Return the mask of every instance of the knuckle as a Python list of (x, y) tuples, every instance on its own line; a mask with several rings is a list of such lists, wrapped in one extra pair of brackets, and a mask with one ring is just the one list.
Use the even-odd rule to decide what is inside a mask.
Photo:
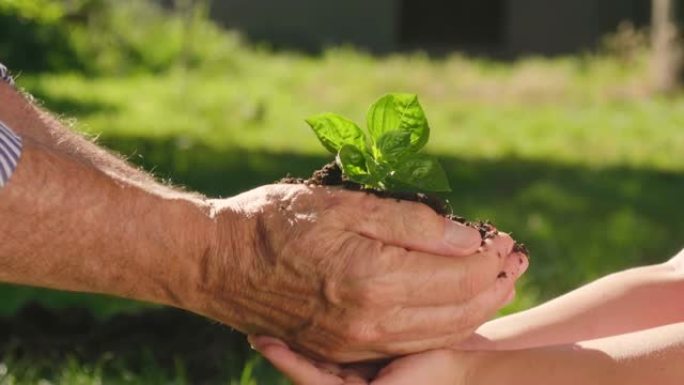
[(405, 282), (396, 278), (392, 273), (398, 269), (406, 269), (407, 258), (401, 258), (407, 256), (410, 252), (404, 249), (385, 245), (378, 241), (375, 241), (354, 249), (337, 276), (331, 279), (326, 290), (331, 294), (335, 293), (339, 296), (343, 297), (353, 306), (362, 310), (375, 310), (388, 307), (401, 300), (402, 294), (405, 290)]
[(373, 309), (378, 307), (382, 305), (384, 296), (379, 286), (375, 284), (369, 283), (365, 283), (360, 285), (355, 294), (356, 296), (356, 301), (355, 301), (359, 308), (364, 309)]
[(370, 195), (356, 192), (346, 192), (343, 194), (337, 193), (337, 199), (334, 203), (327, 205), (328, 209), (329, 215), (337, 220), (361, 231), (362, 232), (374, 234), (383, 229), (382, 224), (388, 220), (384, 217), (382, 208), (378, 198)]
[(394, 225), (392, 228), (396, 235), (403, 237), (409, 237), (412, 239), (435, 239), (435, 232), (443, 229), (444, 221), (439, 218), (430, 207), (423, 204), (411, 202), (401, 202), (405, 210), (400, 211), (399, 218), (395, 218)]
[(391, 308), (403, 302), (407, 296), (406, 292), (405, 284), (394, 279), (378, 277), (382, 273), (382, 269), (378, 269), (378, 272), (365, 274), (374, 274), (361, 278), (357, 278), (353, 284), (347, 285), (344, 289), (344, 296), (347, 300), (349, 304), (361, 311), (377, 311)]
[(347, 259), (347, 268), (345, 274), (350, 278), (354, 280), (371, 276), (377, 275), (382, 266), (381, 265), (383, 257), (381, 251), (383, 247), (381, 241), (375, 241), (359, 243), (353, 240), (348, 240), (343, 246), (344, 251), (340, 255), (345, 255)]
[(373, 342), (377, 340), (379, 334), (376, 328), (372, 326), (372, 324), (360, 321), (355, 321), (348, 323), (344, 330), (344, 335), (345, 339), (353, 344), (358, 345), (368, 344)]
[(341, 282), (334, 277), (332, 277), (323, 281), (323, 295), (327, 303), (337, 306), (341, 306), (343, 302), (342, 295)]
[(372, 308), (376, 301), (376, 295), (373, 286), (365, 285), (358, 293), (357, 299), (358, 305), (362, 308)]
[(410, 251), (404, 248), (387, 245), (380, 243), (379, 248), (375, 250), (376, 254), (377, 260), (383, 262), (382, 267), (387, 268), (397, 264), (399, 265), (410, 260), (409, 255), (410, 255)]
[(461, 311), (458, 315), (457, 323), (458, 327), (457, 330), (461, 331), (473, 329), (473, 325), (477, 323), (476, 319), (476, 315), (471, 311)]
[(473, 298), (478, 294), (479, 288), (478, 280), (475, 275), (470, 272), (471, 269), (467, 267), (464, 267), (465, 271), (463, 275), (460, 277), (459, 284), (459, 290), (463, 293), (464, 297), (469, 298)]
[(395, 262), (402, 261), (401, 257), (409, 253), (404, 249), (386, 245), (380, 241), (374, 241), (366, 242), (362, 245), (358, 245), (353, 251), (353, 256), (350, 265), (353, 266), (353, 270), (360, 274), (356, 275), (368, 278), (385, 276), (392, 268)]
[(421, 223), (435, 223), (437, 219), (441, 221), (441, 217), (436, 214), (434, 210), (425, 204), (413, 203), (412, 206), (412, 214), (406, 217), (412, 217)]

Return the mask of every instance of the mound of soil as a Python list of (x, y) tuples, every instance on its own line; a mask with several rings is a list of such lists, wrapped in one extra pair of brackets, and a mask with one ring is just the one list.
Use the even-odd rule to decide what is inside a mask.
[[(349, 190), (365, 192), (382, 198), (386, 198), (410, 201), (422, 203), (430, 207), (437, 213), (450, 219), (467, 225), (476, 229), (480, 232), (483, 244), (487, 239), (492, 238), (498, 234), (498, 230), (493, 224), (488, 221), (469, 221), (463, 217), (454, 214), (449, 202), (436, 195), (430, 194), (410, 192), (392, 192), (366, 188), (358, 183), (346, 179), (342, 171), (334, 160), (313, 173), (311, 177), (307, 179), (288, 176), (278, 181), (277, 183), (290, 184), (304, 184), (314, 186), (338, 186)], [(516, 243), (513, 250), (525, 254), (529, 257), (529, 251), (525, 245), (521, 243)]]

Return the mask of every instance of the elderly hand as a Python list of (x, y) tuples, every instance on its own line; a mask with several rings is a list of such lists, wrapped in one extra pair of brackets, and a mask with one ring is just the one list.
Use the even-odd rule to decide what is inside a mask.
[(378, 198), (373, 195), (336, 189), (298, 185), (265, 186), (224, 201), (216, 201), (218, 224), (216, 246), (206, 255), (194, 311), (224, 322), (246, 333), (274, 336), (283, 339), (296, 349), (311, 356), (336, 362), (352, 362), (405, 354), (443, 347), (463, 340), (512, 297), (514, 279), (497, 279), (499, 272), (521, 264), (522, 258), (509, 256), (514, 244), (511, 238), (503, 234), (488, 242), (488, 246), (479, 251), (482, 241), (478, 231), (440, 216), (423, 204)]
[[(278, 339), (266, 336), (250, 336), (249, 340), (253, 347), (297, 385), (410, 385), (422, 383), (440, 385), (470, 384), (471, 372), (476, 369), (486, 353), (480, 352), (464, 352), (447, 349), (433, 350), (404, 356), (396, 359), (357, 364), (342, 365), (314, 360), (291, 350), (285, 343)], [(505, 281), (514, 282), (524, 273), (529, 264), (525, 255), (513, 253), (508, 256), (505, 268), (506, 275), (498, 277), (495, 285)], [(492, 247), (496, 243), (488, 241), (487, 247)], [(514, 262), (520, 259), (524, 260), (521, 265)]]
[(267, 334), (282, 338), (304, 353), (337, 361), (355, 361), (430, 349), (462, 339), (509, 297), (513, 284), (494, 284), (513, 242), (502, 238), (498, 250), (473, 255), (482, 242), (477, 231), (439, 217), (426, 206), (336, 189), (288, 185), (266, 186), (227, 200), (211, 200), (164, 185), (74, 133), (6, 85), (0, 84), (0, 120), (24, 140), (20, 162), (9, 184), (0, 191), (0, 281), (67, 290), (109, 294), (184, 308), (216, 319), (249, 333)]
[[(281, 340), (266, 336), (250, 336), (250, 344), (297, 385), (363, 385), (368, 384), (377, 385), (450, 384), (468, 384), (471, 373), (481, 360), (484, 353), (478, 352), (463, 352), (447, 349), (442, 349), (407, 355), (389, 361), (360, 364), (342, 365), (317, 361), (293, 351)], [(525, 271), (528, 266), (527, 257), (518, 253), (511, 253), (507, 258), (505, 269), (506, 275), (499, 277), (494, 285), (500, 285), (507, 281), (512, 285)], [(486, 248), (495, 247), (496, 243), (488, 241)], [(522, 258), (522, 265), (516, 262)]]

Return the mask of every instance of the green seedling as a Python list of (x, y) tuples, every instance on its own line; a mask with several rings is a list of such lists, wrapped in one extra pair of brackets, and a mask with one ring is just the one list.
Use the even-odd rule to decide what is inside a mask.
[(313, 130), (324, 147), (336, 156), (336, 162), (348, 180), (358, 183), (367, 188), (396, 192), (403, 191), (445, 192), (451, 191), (445, 171), (435, 158), (419, 151), (428, 143), (430, 130), (427, 119), (416, 95), (399, 93), (384, 95), (370, 107), (367, 116), (367, 128), (369, 135), (366, 135), (356, 123), (338, 114), (326, 113), (314, 116), (306, 120)]

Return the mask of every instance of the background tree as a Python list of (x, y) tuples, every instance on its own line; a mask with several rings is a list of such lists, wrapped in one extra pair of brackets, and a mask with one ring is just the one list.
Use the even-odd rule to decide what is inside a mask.
[(679, 36), (678, 21), (676, 15), (676, 5), (674, 0), (653, 0), (652, 5), (652, 44), (653, 50), (651, 68), (653, 80), (653, 85), (658, 92), (668, 93), (673, 91), (678, 88), (681, 82), (682, 68), (682, 53)]

